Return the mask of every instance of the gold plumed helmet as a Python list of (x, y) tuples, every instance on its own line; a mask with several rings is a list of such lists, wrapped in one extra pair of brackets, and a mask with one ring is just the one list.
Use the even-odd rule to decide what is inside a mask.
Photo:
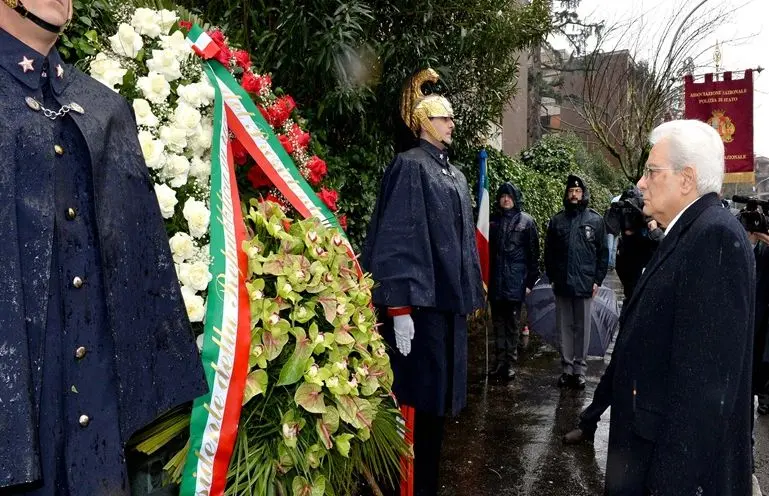
[(438, 73), (432, 69), (425, 69), (412, 76), (407, 82), (401, 98), (401, 117), (417, 138), (421, 130), (425, 130), (428, 134), (438, 141), (443, 139), (432, 125), (430, 118), (441, 117), (455, 117), (451, 104), (445, 97), (438, 95), (424, 95), (421, 86), (428, 81), (435, 83), (440, 79)]

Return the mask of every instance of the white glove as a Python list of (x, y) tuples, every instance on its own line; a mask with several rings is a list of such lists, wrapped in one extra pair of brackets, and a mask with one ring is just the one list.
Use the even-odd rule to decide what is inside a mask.
[(411, 341), (415, 334), (414, 325), (412, 317), (408, 315), (393, 316), (393, 323), (396, 345), (397, 349), (406, 357), (411, 351)]

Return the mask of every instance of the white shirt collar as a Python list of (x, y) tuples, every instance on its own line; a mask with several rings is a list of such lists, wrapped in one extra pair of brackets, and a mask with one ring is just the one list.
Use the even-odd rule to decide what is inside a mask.
[(667, 234), (671, 232), (673, 227), (687, 209), (701, 197), (697, 197), (694, 201), (691, 202), (680, 211), (673, 219), (665, 229), (665, 233)]

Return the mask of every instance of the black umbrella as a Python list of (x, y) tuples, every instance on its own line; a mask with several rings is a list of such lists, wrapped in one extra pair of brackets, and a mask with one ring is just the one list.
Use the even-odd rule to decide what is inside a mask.
[[(615, 292), (609, 287), (601, 286), (593, 299), (591, 307), (591, 334), (588, 355), (603, 357), (618, 327), (619, 315), (619, 309)], [(539, 335), (544, 341), (560, 350), (560, 334), (556, 328), (555, 307), (555, 297), (550, 284), (544, 276), (535, 285), (531, 292), (526, 298), (527, 313), (530, 329)]]

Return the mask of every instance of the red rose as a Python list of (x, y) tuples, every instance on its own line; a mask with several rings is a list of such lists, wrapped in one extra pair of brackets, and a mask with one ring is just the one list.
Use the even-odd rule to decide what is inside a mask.
[(258, 165), (253, 165), (250, 169), (247, 174), (247, 178), (248, 178), (253, 188), (257, 189), (272, 186), (272, 183), (268, 177), (264, 173)]
[(336, 203), (338, 199), (338, 195), (337, 191), (324, 188), (322, 188), (320, 192), (317, 193), (317, 195), (328, 207), (332, 211), (338, 210)]
[(275, 106), (282, 108), (289, 116), (296, 107), (295, 101), (292, 97), (287, 95), (279, 98), (275, 101)]
[[(264, 82), (261, 77), (257, 77), (250, 71), (245, 71), (243, 75), (241, 84), (244, 89), (250, 93), (259, 93), (264, 87)], [(263, 115), (266, 113), (261, 108)]]
[(220, 30), (216, 29), (217, 30), (213, 30), (206, 32), (209, 36), (217, 45), (221, 46), (225, 43), (225, 39), (223, 34)]
[(192, 24), (192, 22), (186, 21), (179, 21), (179, 27), (184, 30), (187, 31), (191, 30)]
[(277, 129), (283, 126), (283, 125), (289, 117), (289, 114), (285, 112), (284, 108), (277, 105), (273, 105), (267, 108), (268, 117), (268, 121), (270, 125)]
[(260, 81), (261, 86), (260, 90), (263, 89), (268, 89), (270, 88), (272, 83), (271, 78), (268, 74), (264, 74), (266, 75), (259, 76), (258, 80)]
[(346, 214), (344, 215), (340, 215), (337, 220), (344, 231), (347, 231), (347, 221)]
[(307, 148), (310, 142), (311, 137), (309, 133), (302, 131), (298, 124), (293, 124), (290, 129), (289, 133), (300, 148)]
[(234, 138), (230, 140), (235, 164), (238, 165), (244, 165), (247, 161), (248, 157), (248, 153), (239, 140)]
[(218, 61), (227, 68), (229, 69), (230, 65), (230, 61), (232, 57), (232, 53), (228, 46), (224, 43), (219, 45), (220, 49), (218, 53), (213, 58)]
[(309, 173), (308, 179), (312, 185), (316, 185), (320, 183), (327, 173), (327, 167), (325, 162), (317, 156), (312, 156), (309, 160), (306, 166)]
[(232, 54), (236, 61), (237, 65), (245, 71), (249, 69), (251, 65), (251, 61), (249, 53), (243, 50), (233, 50)]
[(294, 148), (288, 137), (282, 134), (278, 136), (280, 142), (288, 153), (290, 154), (294, 152)]

